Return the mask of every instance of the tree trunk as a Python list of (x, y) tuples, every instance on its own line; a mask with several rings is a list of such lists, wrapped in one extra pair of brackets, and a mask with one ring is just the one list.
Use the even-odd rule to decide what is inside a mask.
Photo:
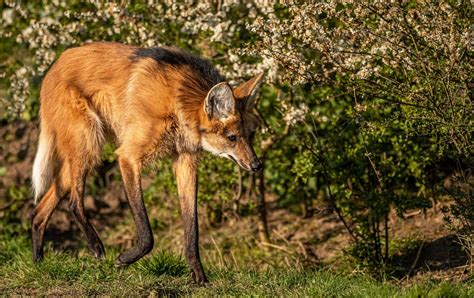
[(265, 198), (265, 191), (264, 168), (264, 163), (262, 162), (263, 165), (262, 170), (255, 174), (257, 177), (257, 181), (258, 191), (254, 193), (256, 193), (256, 199), (258, 214), (258, 230), (259, 240), (263, 242), (269, 242), (270, 237), (269, 236), (269, 232), (267, 220), (267, 212)]

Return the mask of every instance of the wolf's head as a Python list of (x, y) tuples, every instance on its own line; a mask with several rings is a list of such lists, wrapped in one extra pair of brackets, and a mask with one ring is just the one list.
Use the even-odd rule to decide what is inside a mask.
[(258, 117), (252, 112), (254, 107), (256, 95), (263, 79), (263, 74), (259, 74), (253, 78), (233, 90), (228, 83), (224, 82), (215, 85), (208, 93), (204, 103), (204, 107), (205, 121), (201, 121), (201, 142), (203, 149), (217, 155), (230, 159), (247, 171), (256, 171), (261, 170), (262, 166), (254, 151), (252, 144), (253, 138), (259, 123)]

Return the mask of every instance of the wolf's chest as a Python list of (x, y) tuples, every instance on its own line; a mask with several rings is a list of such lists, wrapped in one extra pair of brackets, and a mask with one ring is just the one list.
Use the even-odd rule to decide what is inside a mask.
[(150, 161), (167, 157), (174, 156), (183, 152), (197, 152), (199, 145), (199, 138), (196, 133), (180, 126), (175, 120), (164, 127), (152, 134), (147, 147), (146, 159)]

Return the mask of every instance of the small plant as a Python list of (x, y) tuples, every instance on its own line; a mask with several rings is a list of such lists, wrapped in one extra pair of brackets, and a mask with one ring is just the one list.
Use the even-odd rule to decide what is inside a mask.
[(169, 252), (162, 252), (155, 254), (151, 257), (142, 261), (138, 265), (138, 269), (143, 272), (149, 274), (156, 276), (166, 275), (167, 276), (178, 277), (187, 274), (188, 269), (183, 259), (179, 256), (174, 255)]

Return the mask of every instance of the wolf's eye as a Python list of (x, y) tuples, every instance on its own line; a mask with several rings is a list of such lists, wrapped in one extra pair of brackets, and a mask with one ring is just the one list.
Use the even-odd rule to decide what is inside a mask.
[(237, 140), (237, 137), (234, 135), (230, 135), (226, 137), (228, 138), (228, 139), (233, 142)]

